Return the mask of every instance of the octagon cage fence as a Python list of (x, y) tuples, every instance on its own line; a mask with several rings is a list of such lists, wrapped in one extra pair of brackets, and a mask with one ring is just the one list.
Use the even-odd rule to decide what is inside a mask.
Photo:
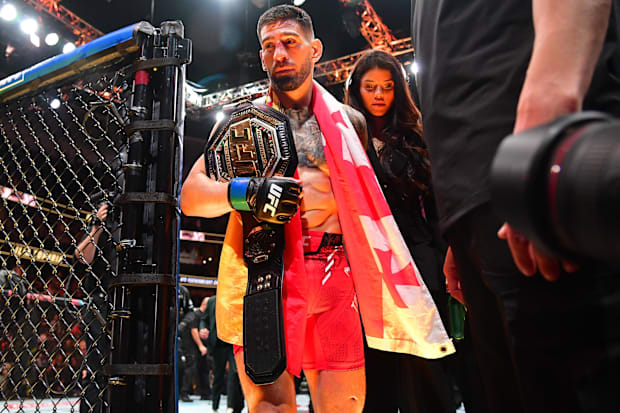
[(155, 27), (144, 21), (111, 33), (66, 54), (59, 55), (0, 81), (0, 412), (136, 412), (175, 412), (176, 404), (174, 372), (178, 252), (178, 194), (180, 183), (184, 102), (185, 65), (191, 61), (191, 46), (179, 21), (171, 21)]

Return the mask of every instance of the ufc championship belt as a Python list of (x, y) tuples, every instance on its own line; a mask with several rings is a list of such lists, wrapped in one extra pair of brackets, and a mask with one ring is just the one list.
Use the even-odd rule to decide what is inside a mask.
[[(243, 336), (245, 371), (255, 384), (268, 384), (274, 382), (286, 368), (286, 358), (283, 316), (282, 290), (284, 266), (283, 254), (285, 243), (283, 225), (257, 221), (251, 212), (240, 211), (243, 222), (243, 256), (248, 269), (248, 281), (243, 310)], [(224, 182), (240, 177), (251, 177), (294, 176), (298, 161), (292, 133), (288, 119), (285, 115), (267, 105), (242, 102), (227, 114), (227, 120), (221, 122), (210, 138), (205, 149), (205, 163), (207, 174), (213, 179)]]

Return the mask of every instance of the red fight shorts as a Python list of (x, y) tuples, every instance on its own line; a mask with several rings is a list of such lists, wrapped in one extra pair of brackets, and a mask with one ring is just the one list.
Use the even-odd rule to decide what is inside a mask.
[(302, 366), (303, 370), (350, 370), (364, 367), (364, 353), (361, 321), (353, 281), (342, 243), (342, 235), (313, 231), (304, 232), (304, 253), (307, 282), (307, 298), (306, 331)]
[[(303, 235), (305, 266), (307, 281), (306, 301), (307, 305), (306, 319), (298, 321), (305, 324), (305, 339), (302, 348), (290, 350), (303, 351), (302, 370), (352, 370), (361, 368), (365, 365), (362, 329), (354, 285), (342, 243), (342, 235), (314, 231), (305, 231)], [(235, 355), (243, 348), (235, 346)], [(295, 344), (286, 342), (287, 347)]]

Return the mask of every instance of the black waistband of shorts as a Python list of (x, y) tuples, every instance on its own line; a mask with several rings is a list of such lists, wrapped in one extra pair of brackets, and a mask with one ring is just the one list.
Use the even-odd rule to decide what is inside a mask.
[[(322, 233), (315, 231), (309, 231), (304, 233), (304, 237), (308, 237), (309, 238), (304, 240), (304, 252), (306, 255), (316, 253), (323, 251), (332, 250), (337, 247), (341, 247), (343, 244), (343, 238), (342, 234), (326, 233)], [(320, 242), (317, 242), (317, 238), (320, 236), (321, 237)]]
[(324, 233), (321, 241), (320, 248), (328, 247), (339, 246), (343, 245), (343, 238), (342, 234)]

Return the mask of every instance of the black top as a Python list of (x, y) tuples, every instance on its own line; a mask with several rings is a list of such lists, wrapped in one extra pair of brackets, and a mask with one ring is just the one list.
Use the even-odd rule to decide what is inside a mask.
[[(403, 182), (390, 178), (388, 171), (394, 169), (394, 156), (384, 156), (380, 158), (371, 140), (367, 149), (368, 156), (395, 220), (426, 285), (432, 292), (445, 292), (444, 278), (442, 274), (442, 267), (446, 246), (439, 233), (434, 200), (431, 193), (424, 193), (413, 190), (414, 186), (410, 183), (405, 187)], [(392, 150), (394, 154), (399, 150)], [(386, 147), (382, 150), (391, 149)]]
[[(512, 132), (515, 119), (518, 99), (531, 53), (534, 36), (531, 0), (413, 0), (415, 4), (412, 29), (416, 59), (420, 68), (417, 79), (425, 138), (429, 146), (433, 171), (433, 179), (441, 227), (444, 231), (467, 212), (490, 199), (488, 184), (489, 168), (496, 149), (503, 138)], [(603, 110), (620, 115), (620, 56), (617, 46), (618, 33), (617, 18), (619, 0), (614, 0), (610, 28), (591, 88), (584, 103), (584, 109)]]
[(206, 341), (206, 345), (209, 352), (213, 354), (215, 347), (230, 345), (217, 337), (216, 312), (216, 295), (209, 297), (207, 303), (205, 313), (203, 317), (200, 321), (200, 329), (205, 328), (209, 330), (209, 335)]
[[(6, 291), (10, 290), (14, 293), (22, 297), (26, 295), (28, 291), (27, 282), (25, 276), (21, 276), (13, 270), (4, 269), (0, 269), (0, 290)], [(3, 295), (8, 293), (2, 293)]]
[(182, 285), (179, 285), (178, 292), (178, 302), (179, 320), (182, 320), (186, 314), (194, 310), (195, 309), (188, 288)]
[(198, 329), (199, 327), (200, 320), (203, 315), (199, 308), (194, 311), (191, 311), (186, 314), (181, 321), (179, 325), (178, 330), (181, 341), (181, 346), (184, 351), (191, 351), (198, 348), (197, 347), (191, 335), (191, 329)]

